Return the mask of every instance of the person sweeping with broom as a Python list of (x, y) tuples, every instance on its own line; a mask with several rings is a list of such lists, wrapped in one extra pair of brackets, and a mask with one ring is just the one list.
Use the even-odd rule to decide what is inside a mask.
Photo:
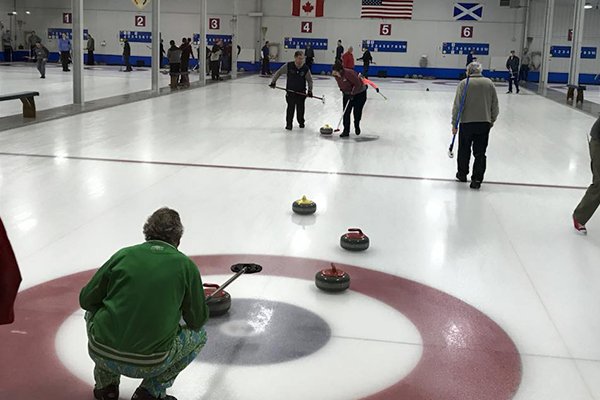
[(354, 120), (355, 134), (360, 136), (361, 132), (360, 123), (364, 106), (367, 100), (367, 87), (363, 82), (358, 73), (351, 69), (344, 68), (341, 62), (336, 62), (333, 67), (332, 75), (334, 76), (339, 87), (343, 94), (343, 106), (344, 110), (343, 121), (344, 130), (340, 136), (341, 138), (349, 137), (350, 127), (350, 122), (352, 111), (354, 112)]
[[(294, 55), (294, 61), (284, 64), (275, 74), (269, 86), (274, 89), (276, 88), (276, 82), (283, 74), (287, 74), (286, 91), (287, 112), (286, 115), (286, 125), (285, 129), (289, 131), (292, 130), (292, 125), (295, 112), (300, 128), (305, 128), (305, 105), (306, 97), (313, 97), (313, 79), (309, 68), (304, 61), (304, 55), (302, 51), (296, 51)], [(308, 84), (308, 92), (305, 91)]]
[(475, 158), (470, 188), (479, 189), (483, 180), (486, 169), (486, 152), (489, 140), (489, 133), (499, 114), (499, 109), (497, 93), (494, 85), (491, 80), (482, 76), (482, 65), (476, 61), (467, 66), (467, 78), (461, 81), (457, 89), (452, 112), (452, 134), (456, 136), (459, 132), (459, 145), (457, 162), (458, 166), (458, 171), (456, 175), (457, 180), (461, 182), (467, 182), (467, 177), (469, 173), (471, 149)]

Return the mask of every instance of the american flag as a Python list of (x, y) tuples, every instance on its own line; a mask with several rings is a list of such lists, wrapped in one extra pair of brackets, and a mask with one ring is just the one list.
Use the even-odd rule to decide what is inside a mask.
[(413, 0), (362, 0), (361, 18), (382, 18), (389, 19), (393, 18), (400, 19), (412, 19), (413, 5)]

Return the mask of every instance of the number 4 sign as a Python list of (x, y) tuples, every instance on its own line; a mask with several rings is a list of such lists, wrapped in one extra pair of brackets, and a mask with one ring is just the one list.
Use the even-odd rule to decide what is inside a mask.
[(313, 29), (313, 27), (312, 22), (302, 22), (301, 25), (301, 32), (304, 33), (312, 33)]
[(461, 29), (461, 38), (472, 38), (473, 36), (473, 27), (471, 26), (462, 26)]

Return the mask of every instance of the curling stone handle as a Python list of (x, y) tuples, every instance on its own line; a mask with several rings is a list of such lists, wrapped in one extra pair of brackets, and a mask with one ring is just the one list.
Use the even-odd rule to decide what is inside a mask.
[(331, 267), (333, 268), (331, 268), (334, 274), (337, 273), (337, 269), (334, 264), (335, 263), (331, 263)]
[(361, 234), (362, 235), (363, 233), (361, 229), (357, 228), (349, 228), (348, 231), (351, 232), (357, 232)]
[(222, 291), (234, 281), (246, 272), (247, 267), (243, 267), (243, 268), (223, 284), (216, 290), (210, 295), (206, 297), (206, 301), (208, 301), (213, 298), (216, 294)]
[(202, 285), (206, 288), (211, 288), (218, 289), (221, 287), (217, 284), (205, 283)]

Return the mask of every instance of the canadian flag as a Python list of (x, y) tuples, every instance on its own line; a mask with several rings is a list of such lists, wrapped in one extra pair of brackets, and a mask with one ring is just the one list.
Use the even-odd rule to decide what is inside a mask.
[(296, 16), (311, 17), (324, 17), (324, 0), (292, 0), (292, 15)]

